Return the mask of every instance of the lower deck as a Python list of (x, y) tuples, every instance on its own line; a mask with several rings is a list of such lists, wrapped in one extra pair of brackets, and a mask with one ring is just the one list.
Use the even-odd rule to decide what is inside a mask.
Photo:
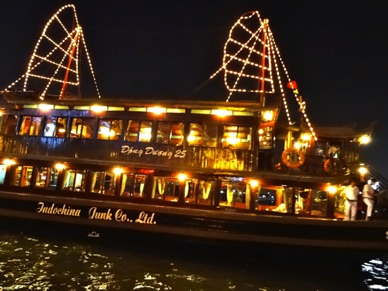
[[(49, 161), (27, 160), (10, 161), (0, 166), (0, 216), (10, 218), (84, 226), (91, 234), (97, 236), (108, 229), (115, 229), (126, 232), (131, 231), (203, 239), (255, 244), (262, 243), (300, 246), (333, 247), (345, 248), (351, 243), (353, 248), (374, 249), (388, 249), (388, 226), (385, 220), (361, 221), (342, 221), (344, 203), (340, 191), (332, 192), (323, 188), (324, 183), (298, 185), (285, 185), (270, 179), (258, 179), (254, 177), (231, 174), (170, 171), (166, 170), (135, 167), (119, 168), (83, 163), (72, 163), (56, 164)], [(358, 238), (360, 233), (364, 233), (362, 239)]]
[(269, 178), (257, 178), (252, 174), (244, 176), (240, 173), (208, 173), (168, 170), (134, 167), (115, 167), (84, 163), (55, 163), (51, 161), (17, 159), (19, 160), (5, 160), (0, 167), (0, 191), (33, 194), (37, 195), (109, 201), (165, 206), (194, 209), (222, 210), (228, 212), (237, 212), (264, 215), (291, 216), (313, 218), (342, 219), (344, 211), (344, 199), (341, 194), (341, 189), (327, 187), (327, 183), (319, 182), (311, 183), (294, 182), (288, 186), (282, 181)]

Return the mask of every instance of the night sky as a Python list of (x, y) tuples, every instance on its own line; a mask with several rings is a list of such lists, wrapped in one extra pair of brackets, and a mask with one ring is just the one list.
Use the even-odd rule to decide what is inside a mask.
[(346, 0), (327, 1), (295, 0), (199, 0), (195, 1), (149, 0), (77, 1), (37, 0), (32, 1), (2, 0), (0, 4), (0, 88), (5, 88), (25, 72), (30, 56), (46, 22), (63, 4), (75, 4), (79, 21), (82, 26), (95, 71), (102, 98), (147, 98), (174, 99), (203, 97), (218, 100), (226, 100), (227, 91), (219, 85), (220, 80), (212, 80), (198, 90), (222, 64), (223, 47), (231, 27), (240, 16), (249, 11), (258, 10), (262, 18), (267, 18), (291, 78), (297, 81), (300, 93), (307, 104), (307, 112), (312, 123), (319, 125), (342, 125), (355, 123), (362, 128), (377, 120), (373, 141), (362, 154), (363, 159), (388, 179), (388, 131), (388, 117), (386, 113), (386, 85), (388, 81), (388, 15), (388, 0), (363, 1), (356, 4)]

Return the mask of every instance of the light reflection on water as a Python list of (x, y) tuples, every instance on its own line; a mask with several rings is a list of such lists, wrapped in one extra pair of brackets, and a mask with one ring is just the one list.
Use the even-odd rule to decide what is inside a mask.
[[(361, 271), (361, 266), (338, 265), (338, 261), (324, 260), (303, 255), (303, 253), (287, 258), (274, 254), (267, 256), (263, 253), (258, 253), (256, 257), (251, 257), (244, 252), (233, 255), (222, 250), (218, 255), (188, 248), (167, 248), (155, 241), (143, 246), (130, 245), (123, 247), (82, 242), (60, 241), (18, 234), (0, 234), (0, 290), (153, 290), (217, 290), (303, 291), (308, 290), (315, 291), (356, 290), (388, 290), (386, 275), (388, 262), (373, 260), (362, 263), (363, 273), (369, 272), (375, 276), (365, 279), (357, 277), (356, 267)], [(355, 286), (348, 289), (350, 279)], [(387, 289), (376, 289), (377, 284)], [(385, 276), (385, 280), (380, 276)]]
[(362, 270), (365, 274), (365, 283), (367, 287), (368, 285), (369, 290), (388, 290), (388, 260), (384, 260), (377, 258), (375, 258), (370, 260), (363, 263), (362, 266)]

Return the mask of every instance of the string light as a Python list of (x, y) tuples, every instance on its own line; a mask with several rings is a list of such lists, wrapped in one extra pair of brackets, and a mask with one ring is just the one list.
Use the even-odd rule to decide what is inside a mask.
[[(282, 75), (286, 76), (287, 82), (291, 82), (291, 79), (283, 61), (271, 30), (268, 25), (268, 20), (262, 20), (258, 11), (251, 11), (241, 16), (234, 24), (230, 30), (228, 38), (224, 46), (224, 54), (222, 67), (210, 76), (210, 80), (223, 70), (224, 72), (224, 82), (229, 94), (225, 102), (229, 102), (231, 97), (234, 92), (243, 93), (249, 92), (254, 93), (275, 93), (274, 75), (276, 75), (277, 83), (283, 102), (284, 109), (289, 125), (293, 124), (283, 84)], [(314, 140), (318, 140), (306, 112), (306, 104), (302, 99), (297, 90), (293, 90), (294, 96), (299, 106), (299, 110), (303, 117), (309, 129)], [(263, 82), (268, 85), (254, 88), (239, 87), (241, 79), (248, 79)], [(248, 37), (245, 42), (241, 41), (234, 37), (235, 33), (238, 29), (242, 29)], [(246, 71), (252, 67), (258, 71), (261, 70), (262, 74), (255, 75)], [(249, 29), (254, 25), (246, 26), (247, 20), (258, 24), (256, 29)], [(239, 70), (235, 70), (231, 65), (237, 62)], [(229, 76), (235, 76), (234, 82), (230, 82)], [(239, 48), (234, 48), (235, 53), (231, 53), (232, 46)], [(254, 57), (258, 58), (258, 61), (253, 60)], [(247, 56), (242, 54), (247, 52)], [(262, 63), (258, 63), (261, 59)]]
[[(215, 77), (220, 71), (224, 70), (224, 82), (226, 87), (229, 92), (229, 95), (226, 101), (228, 102), (233, 92), (274, 93), (273, 78), (271, 64), (271, 56), (264, 54), (257, 48), (264, 46), (268, 47), (267, 43), (263, 42), (261, 34), (268, 34), (257, 10), (242, 15), (232, 27), (229, 32), (229, 36), (224, 46), (224, 55), (222, 67), (215, 72), (210, 78), (211, 79)], [(239, 85), (243, 79), (254, 80), (253, 85), (254, 83), (255, 88), (248, 88), (240, 87)], [(241, 29), (248, 35), (247, 40), (243, 43), (234, 36)], [(265, 72), (265, 76), (261, 75), (255, 75), (247, 73), (248, 69), (251, 69), (252, 66), (257, 72), (259, 68)], [(258, 87), (259, 81), (263, 81), (270, 84), (271, 90), (267, 91)], [(255, 23), (261, 24), (255, 29), (251, 29), (245, 24), (253, 19)], [(240, 69), (236, 71), (232, 66), (232, 62), (238, 62)], [(232, 55), (229, 51), (232, 46), (237, 46), (238, 48), (236, 52)], [(235, 76), (234, 81), (230, 82), (228, 76)], [(266, 60), (262, 63), (259, 63), (262, 59)], [(247, 52), (248, 56), (242, 55)]]
[[(90, 57), (86, 44), (82, 29), (78, 21), (76, 10), (74, 5), (69, 4), (62, 7), (48, 20), (35, 46), (25, 73), (19, 78), (8, 86), (6, 91), (12, 88), (24, 78), (23, 91), (27, 91), (29, 85), (30, 79), (35, 78), (47, 81), (40, 93), (39, 98), (43, 101), (50, 88), (50, 91), (53, 83), (59, 83), (63, 85), (59, 95), (62, 96), (63, 92), (67, 85), (80, 87), (79, 67), (80, 45), (83, 49), (82, 52), (85, 53), (91, 75), (94, 83), (98, 98), (101, 98)], [(58, 41), (53, 39), (49, 34), (50, 26), (58, 23), (64, 34), (62, 40)], [(69, 29), (61, 19), (65, 11), (72, 13), (74, 21), (74, 28)], [(41, 74), (38, 69), (43, 63), (47, 63), (51, 65), (55, 68), (53, 73), (49, 76)], [(52, 47), (46, 54), (42, 54), (43, 40), (47, 41)], [(53, 53), (62, 53), (59, 63), (57, 58), (53, 58)], [(65, 70), (65, 80), (58, 75)], [(70, 73), (72, 82), (68, 80)], [(56, 37), (58, 37), (59, 32), (56, 32)], [(67, 59), (69, 64), (64, 64)]]

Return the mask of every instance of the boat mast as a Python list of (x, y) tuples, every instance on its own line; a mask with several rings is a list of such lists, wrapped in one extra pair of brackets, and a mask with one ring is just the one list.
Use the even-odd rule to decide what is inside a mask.
[(267, 40), (268, 28), (268, 24), (269, 20), (268, 19), (264, 19), (263, 24), (263, 34), (262, 47), (261, 66), (261, 77), (259, 78), (260, 82), (259, 91), (260, 89), (260, 103), (264, 108), (265, 104), (265, 66), (266, 62), (265, 60), (266, 54)]
[(71, 47), (71, 51), (69, 54), (69, 56), (67, 68), (65, 74), (59, 99), (62, 100), (64, 95), (66, 91), (67, 84), (72, 61), (74, 56), (75, 50), (76, 50), (79, 37), (79, 36), (81, 32), (81, 28), (79, 27), (77, 27), (76, 32), (74, 39), (72, 39)]

